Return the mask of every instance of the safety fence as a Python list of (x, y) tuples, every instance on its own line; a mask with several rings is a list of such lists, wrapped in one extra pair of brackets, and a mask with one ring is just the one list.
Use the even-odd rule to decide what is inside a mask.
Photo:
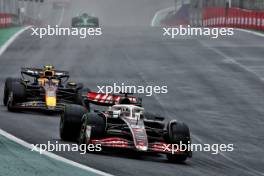
[(16, 14), (0, 13), (0, 28), (8, 27), (12, 26), (16, 26), (19, 25), (19, 20), (17, 15)]
[(233, 8), (213, 7), (207, 7), (202, 10), (202, 25), (208, 27), (230, 27), (248, 29), (259, 30), (263, 30), (264, 32), (264, 11), (246, 10), (247, 9)]
[[(229, 7), (245, 9), (250, 10), (264, 10), (264, 1), (262, 0), (191, 0), (191, 5), (195, 7), (203, 8), (208, 7)], [(179, 0), (175, 0), (177, 1)]]
[(19, 10), (18, 2), (19, 4), (18, 0), (0, 0), (0, 28), (12, 26), (17, 25), (19, 24), (18, 15), (18, 8)]
[(37, 24), (41, 23), (40, 15), (41, 13), (42, 17), (46, 14), (49, 14), (44, 10), (50, 8), (50, 2), (53, 2), (53, 0), (4, 0), (0, 0), (0, 28), (15, 26), (29, 24)]

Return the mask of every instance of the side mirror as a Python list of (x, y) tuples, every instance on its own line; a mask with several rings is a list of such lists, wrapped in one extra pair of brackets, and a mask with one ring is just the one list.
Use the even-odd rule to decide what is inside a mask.
[(23, 79), (23, 83), (24, 82), (27, 84), (31, 81), (27, 79)]
[(69, 82), (66, 84), (70, 87), (76, 87), (78, 85), (74, 82)]

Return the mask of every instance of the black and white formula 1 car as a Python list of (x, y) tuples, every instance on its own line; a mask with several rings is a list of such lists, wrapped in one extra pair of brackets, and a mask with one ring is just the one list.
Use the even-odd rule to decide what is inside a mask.
[(82, 104), (82, 95), (83, 85), (80, 83), (68, 82), (69, 77), (69, 73), (66, 71), (61, 71), (57, 70), (52, 66), (46, 66), (43, 68), (21, 68), (21, 78), (7, 78), (5, 82), (4, 94), (3, 103), (7, 107), (9, 111), (24, 110), (44, 110), (54, 112), (60, 112), (64, 109), (64, 105), (68, 103), (73, 104)]
[(117, 95), (101, 94), (93, 92), (89, 92), (85, 100), (98, 105), (109, 106), (106, 111), (99, 111), (91, 112), (85, 111), (85, 108), (75, 105), (67, 105), (61, 116), (60, 127), (60, 135), (63, 140), (68, 141), (76, 141), (80, 144), (92, 144), (97, 145), (99, 144), (103, 147), (130, 149), (140, 152), (149, 152), (166, 154), (169, 161), (174, 162), (184, 162), (187, 158), (192, 156), (192, 152), (187, 149), (185, 150), (176, 150), (172, 146), (183, 144), (189, 145), (191, 140), (189, 129), (187, 125), (181, 122), (174, 120), (170, 120), (156, 116), (150, 113), (146, 113), (139, 98), (125, 95)]

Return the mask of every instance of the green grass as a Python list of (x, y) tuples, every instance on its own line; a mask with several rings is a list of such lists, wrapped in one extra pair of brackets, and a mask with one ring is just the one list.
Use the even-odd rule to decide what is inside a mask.
[(11, 37), (22, 28), (20, 27), (15, 27), (11, 28), (8, 28), (0, 29), (0, 47)]
[(260, 30), (252, 30), (252, 31), (264, 34), (264, 31)]
[(7, 176), (96, 176), (97, 174), (87, 171), (81, 169), (53, 159), (41, 154), (34, 152), (29, 149), (22, 146), (0, 135), (0, 175), (2, 176), (6, 175)]

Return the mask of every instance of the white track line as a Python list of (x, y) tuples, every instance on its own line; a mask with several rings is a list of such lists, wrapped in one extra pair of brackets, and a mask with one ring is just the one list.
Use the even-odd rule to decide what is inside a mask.
[(25, 31), (31, 27), (32, 26), (28, 26), (26, 27), (25, 27), (20, 30), (15, 34), (6, 42), (0, 47), (0, 56), (5, 52), (8, 47), (12, 44), (14, 40), (17, 40), (15, 39)]
[(256, 72), (250, 69), (246, 66), (236, 61), (234, 58), (230, 57), (223, 52), (215, 48), (208, 45), (201, 41), (199, 42), (205, 47), (211, 50), (224, 58), (223, 62), (226, 63), (231, 63), (235, 65), (236, 65), (246, 71), (254, 76), (262, 82), (263, 80)]
[[(219, 154), (227, 160), (235, 164), (241, 168), (245, 169), (251, 175), (257, 175), (264, 176), (264, 173), (254, 169), (250, 168), (245, 165), (242, 164), (237, 161), (226, 155), (223, 152), (219, 152)], [(220, 51), (217, 50), (213, 48), (208, 46), (201, 42), (201, 43), (203, 46), (208, 48), (212, 50), (218, 54), (219, 54), (226, 59), (230, 59), (230, 58)], [(193, 134), (192, 133), (192, 138), (196, 140), (201, 144), (205, 144), (205, 143), (202, 139), (197, 136)], [(155, 95), (154, 96), (159, 104), (163, 107), (161, 102), (163, 101), (161, 100), (160, 100), (159, 96)], [(147, 80), (145, 76), (142, 72), (139, 72), (139, 76), (144, 80)], [(165, 109), (164, 111), (165, 115), (169, 117), (170, 117), (170, 115)], [(129, 54), (125, 54), (125, 55), (128, 60), (132, 60), (131, 59), (128, 55)], [(233, 58), (232, 60), (235, 62), (236, 62)], [(144, 82), (148, 83), (146, 81)], [(240, 65), (241, 67), (241, 64)]]
[[(87, 171), (92, 172), (99, 175), (106, 176), (114, 176), (112, 175), (95, 169), (78, 163), (62, 157), (52, 153), (45, 151), (42, 154), (47, 156), (51, 158), (68, 164), (79, 168)], [(0, 130), (0, 135), (4, 136), (12, 141), (13, 141), (31, 150), (34, 148), (33, 145), (30, 144), (6, 132), (1, 129)], [(27, 26), (29, 27), (25, 27), (18, 32), (9, 39), (0, 49), (0, 57), (4, 52), (12, 43), (15, 39), (25, 31), (31, 27), (32, 26)]]
[(65, 12), (65, 8), (63, 6), (62, 11), (59, 21), (57, 25), (60, 26), (61, 26), (61, 25), (63, 21)]
[[(227, 63), (229, 62), (230, 63), (234, 64), (248, 72), (252, 74), (261, 81), (263, 80), (256, 74), (256, 73), (245, 66), (236, 61), (235, 59), (228, 56), (224, 53), (222, 51), (218, 50), (217, 49), (207, 45), (205, 43), (201, 42), (200, 42), (203, 46), (211, 50), (217, 54), (223, 57), (224, 59), (223, 61)], [(248, 170), (249, 173), (253, 175), (259, 175), (264, 176), (264, 173), (254, 169), (250, 168), (247, 166), (242, 164), (226, 155), (222, 152), (219, 152), (221, 156), (222, 156), (226, 159), (245, 169)], [(198, 142), (203, 143), (203, 142), (200, 138), (195, 135), (192, 135), (194, 139), (196, 139)]]
[[(241, 168), (243, 168), (249, 172), (247, 173), (250, 173), (252, 175), (259, 175), (263, 176), (264, 174), (264, 173), (253, 169), (248, 167), (247, 166), (240, 163), (230, 157), (226, 155), (222, 152), (220, 150), (219, 154), (226, 159), (232, 162)], [(198, 141), (199, 143), (204, 144), (203, 140), (201, 139), (197, 136), (192, 134), (192, 137)]]
[(162, 18), (164, 16), (165, 18), (165, 14), (164, 14), (165, 12), (167, 16), (168, 12), (175, 10), (175, 7), (170, 7), (168, 8), (162, 9), (156, 12), (151, 22), (151, 26), (154, 27), (160, 26), (160, 24), (157, 24), (157, 22), (160, 23), (160, 19), (159, 20), (157, 19), (162, 17), (161, 16), (162, 15), (163, 15)]
[[(95, 173), (96, 174), (103, 176), (114, 176), (112, 175), (95, 169), (78, 163), (62, 157), (50, 152), (44, 151), (43, 150), (42, 154), (53, 159), (66, 163), (75, 167), (77, 167), (84, 170)], [(0, 135), (1, 135), (16, 143), (17, 143), (31, 150), (34, 148), (33, 145), (30, 144), (21, 139), (18, 138), (7, 132), (0, 129)], [(35, 152), (36, 154), (38, 153), (36, 152)], [(39, 151), (39, 148), (38, 149)]]
[(254, 31), (243, 29), (235, 29), (238, 31), (249, 33), (257, 36), (264, 37), (264, 34), (260, 33), (261, 32)]

